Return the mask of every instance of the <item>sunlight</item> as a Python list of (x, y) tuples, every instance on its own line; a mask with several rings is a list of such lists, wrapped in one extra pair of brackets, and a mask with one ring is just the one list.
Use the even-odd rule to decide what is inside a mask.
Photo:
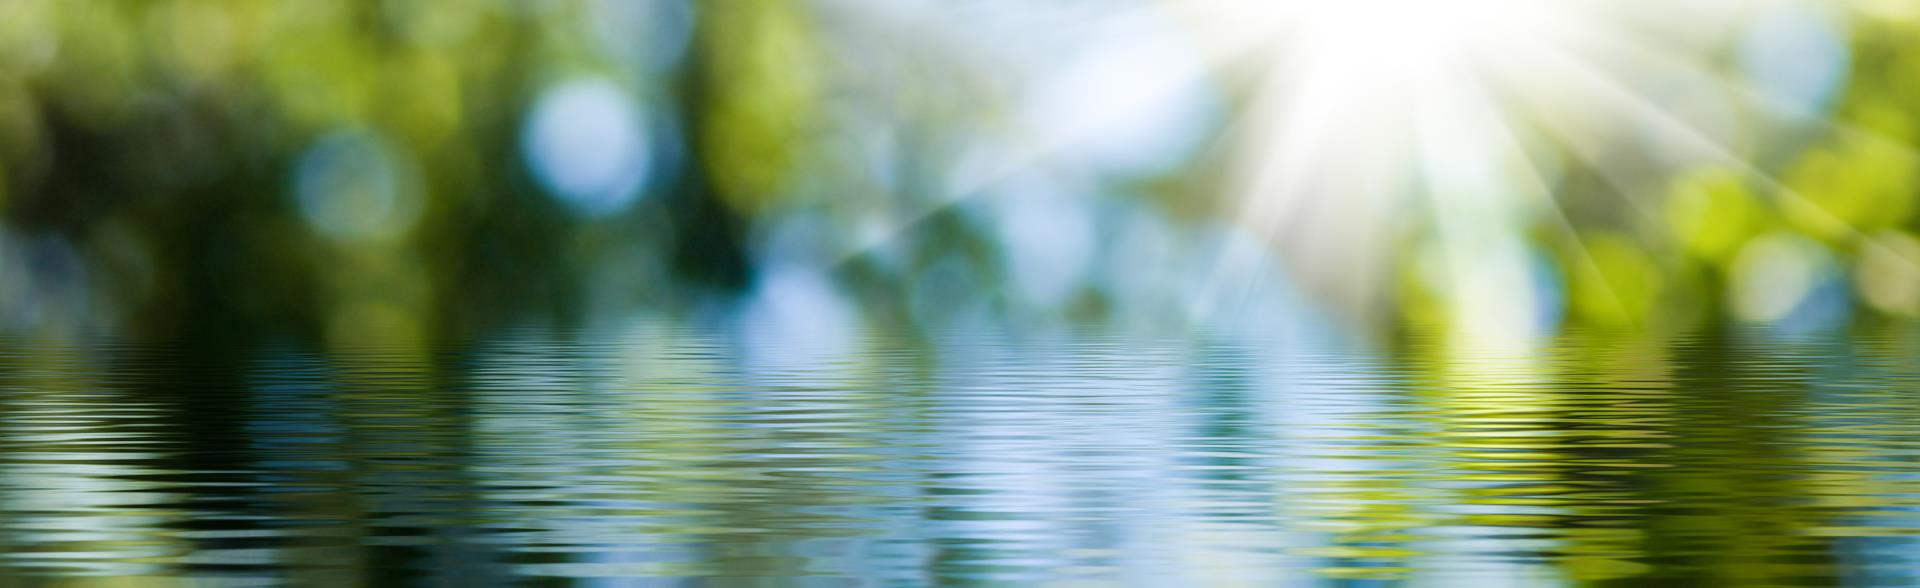
[(1250, 52), (1253, 60), (1271, 65), (1278, 61), (1310, 61), (1313, 66), (1336, 68), (1368, 83), (1399, 84), (1436, 70), (1466, 65), (1534, 44), (1554, 42), (1575, 31), (1575, 25), (1590, 20), (1583, 2), (1550, 3), (1519, 0), (1297, 0), (1254, 4), (1227, 0), (1186, 0), (1188, 11), (1225, 54)]
[(1273, 15), (1277, 29), (1292, 29), (1324, 65), (1357, 72), (1360, 77), (1380, 76), (1383, 83), (1430, 74), (1432, 69), (1468, 65), (1484, 57), (1550, 39), (1564, 27), (1547, 3), (1519, 0), (1361, 0), (1349, 2), (1317, 0), (1304, 2), (1293, 12)]
[[(1651, 219), (1647, 193), (1660, 193), (1672, 175), (1707, 163), (1755, 174), (1754, 155), (1730, 150), (1719, 135), (1744, 136), (1795, 128), (1834, 129), (1825, 112), (1845, 75), (1844, 13), (1798, 0), (1683, 0), (1671, 3), (1501, 0), (1302, 0), (1261, 4), (1215, 0), (1185, 0), (1182, 4), (1222, 70), (1250, 82), (1245, 112), (1231, 130), (1241, 142), (1232, 188), (1240, 220), (1270, 239), (1307, 286), (1362, 318), (1384, 306), (1409, 304), (1389, 289), (1394, 257), (1382, 242), (1401, 242), (1423, 252), (1414, 262), (1421, 289), (1459, 338), (1504, 347), (1527, 347), (1536, 333), (1549, 332), (1572, 276), (1543, 274), (1538, 227), (1563, 233), (1553, 239), (1573, 246), (1567, 270), (1602, 282), (1585, 290), (1609, 293), (1625, 325), (1642, 322), (1614, 292), (1567, 216), (1559, 187), (1568, 168), (1580, 168), (1605, 180), (1626, 219)], [(1715, 90), (1732, 104), (1668, 103), (1661, 93), (1677, 87)], [(1805, 199), (1769, 176), (1752, 178), (1801, 208)], [(1636, 129), (1648, 149), (1622, 156), (1621, 150)], [(1805, 215), (1826, 223), (1839, 221), (1816, 207)], [(1728, 52), (1745, 58), (1727, 69)], [(1799, 13), (1822, 17), (1781, 21)]]
[(1524, 346), (1542, 326), (1541, 305), (1558, 305), (1553, 292), (1540, 292), (1533, 257), (1521, 235), (1530, 204), (1551, 203), (1552, 171), (1527, 158), (1525, 130), (1514, 127), (1483, 80), (1496, 70), (1523, 68), (1530, 62), (1507, 57), (1571, 43), (1588, 16), (1582, 3), (1549, 4), (1519, 0), (1417, 0), (1301, 1), (1260, 5), (1197, 0), (1189, 5), (1224, 66), (1248, 68), (1258, 82), (1244, 121), (1234, 130), (1245, 143), (1237, 186), (1243, 220), (1276, 242), (1292, 267), (1327, 299), (1345, 301), (1362, 320), (1385, 296), (1379, 273), (1389, 254), (1383, 244), (1410, 211), (1426, 210), (1432, 234), (1412, 238), (1432, 241), (1429, 271), (1464, 337), (1501, 347)]

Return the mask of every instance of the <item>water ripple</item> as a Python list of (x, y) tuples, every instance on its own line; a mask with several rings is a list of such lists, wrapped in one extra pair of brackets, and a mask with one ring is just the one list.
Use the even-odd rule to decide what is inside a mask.
[(517, 329), (465, 346), (427, 349), (394, 344), (316, 350), (293, 345), (211, 349), (178, 344), (0, 342), (0, 573), (22, 577), (121, 576), (225, 585), (431, 583), (517, 576), (558, 580), (695, 577), (916, 585), (946, 583), (1119, 583), (1149, 585), (1287, 585), (1335, 580), (1550, 585), (1613, 581), (1751, 585), (1915, 585), (1920, 579), (1920, 372), (1915, 331), (1905, 326), (1829, 340), (1737, 333), (1648, 340), (1603, 333), (1568, 333), (1535, 353), (1502, 356), (1460, 352), (1429, 336), (1386, 351), (1304, 341), (965, 332), (927, 339), (874, 331), (832, 351), (787, 356), (726, 329), (646, 323), (618, 332)]

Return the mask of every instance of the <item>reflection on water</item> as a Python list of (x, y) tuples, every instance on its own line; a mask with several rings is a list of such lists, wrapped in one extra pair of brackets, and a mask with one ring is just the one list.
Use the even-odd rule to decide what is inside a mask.
[(372, 345), (335, 349), (0, 342), (0, 571), (9, 576), (126, 577), (218, 585), (466, 582), (511, 577), (562, 584), (639, 577), (785, 578), (807, 585), (865, 578), (882, 584), (1019, 583), (1263, 586), (1350, 582), (1525, 586), (1648, 581), (1726, 585), (1920, 585), (1920, 334), (1908, 327), (1827, 339), (1744, 333), (1650, 341), (1597, 334), (1565, 335), (1530, 357), (1461, 354), (1418, 337), (1394, 352), (1300, 340), (958, 333), (928, 341), (874, 332), (831, 350), (782, 350), (728, 330), (643, 324), (613, 333), (522, 330), (456, 349)]

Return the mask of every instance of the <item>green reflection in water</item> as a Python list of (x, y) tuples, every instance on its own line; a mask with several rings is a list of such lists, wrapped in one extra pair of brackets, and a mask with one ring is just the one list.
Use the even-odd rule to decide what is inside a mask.
[(1650, 340), (1600, 333), (1565, 334), (1537, 353), (1505, 356), (1467, 353), (1419, 338), (1390, 353), (1303, 340), (1157, 339), (1096, 333), (1046, 337), (964, 332), (925, 340), (874, 331), (841, 350), (793, 352), (738, 330), (645, 323), (612, 332), (509, 331), (465, 347), (363, 344), (329, 350), (6, 341), (0, 348), (0, 570), (9, 576), (91, 583), (224, 580), (328, 584), (422, 584), (496, 578), (567, 584), (598, 578), (875, 579), (892, 584), (1032, 584), (1265, 585), (1323, 582), (1543, 585), (1912, 585), (1920, 575), (1920, 373), (1913, 330), (1902, 326), (1825, 339), (1744, 332)]

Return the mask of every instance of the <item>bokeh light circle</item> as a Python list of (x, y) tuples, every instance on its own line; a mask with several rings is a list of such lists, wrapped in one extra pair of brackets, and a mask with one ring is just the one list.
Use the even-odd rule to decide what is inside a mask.
[(356, 241), (390, 238), (403, 234), (414, 225), (421, 212), (421, 199), (394, 149), (386, 140), (371, 132), (345, 129), (322, 137), (301, 156), (295, 170), (294, 189), (301, 218), (319, 233), (337, 240)]
[(642, 116), (630, 94), (605, 78), (587, 78), (560, 83), (546, 91), (531, 110), (525, 124), (522, 145), (523, 155), (534, 176), (547, 190), (580, 213), (594, 217), (624, 210), (641, 192), (652, 158)]
[(1815, 6), (1802, 3), (1782, 3), (1760, 14), (1742, 40), (1740, 57), (1743, 70), (1758, 90), (1788, 114), (1805, 116), (1825, 112), (1846, 81), (1851, 59), (1846, 32), (1838, 20)]

